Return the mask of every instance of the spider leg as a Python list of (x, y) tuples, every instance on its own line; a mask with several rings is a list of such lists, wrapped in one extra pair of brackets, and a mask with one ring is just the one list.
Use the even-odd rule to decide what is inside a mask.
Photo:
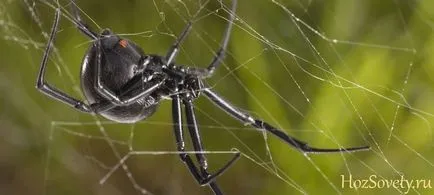
[[(125, 106), (130, 105), (134, 103), (139, 99), (148, 96), (162, 85), (163, 85), (165, 81), (165, 77), (159, 76), (150, 80), (149, 80), (143, 75), (138, 75), (131, 80), (137, 80), (136, 78), (140, 79), (133, 84), (127, 83), (120, 91), (125, 93), (118, 95), (107, 87), (106, 87), (102, 81), (102, 64), (101, 60), (103, 56), (102, 55), (101, 40), (95, 41), (96, 47), (97, 64), (96, 67), (96, 79), (94, 79), (94, 86), (98, 93), (108, 99), (112, 100), (115, 106)], [(142, 87), (142, 83), (152, 82), (153, 84), (145, 88)], [(128, 92), (135, 92), (132, 94), (128, 94)], [(104, 108), (109, 110), (109, 107)]]
[(225, 52), (227, 48), (230, 37), (234, 19), (235, 19), (235, 15), (237, 4), (237, 0), (232, 0), (232, 5), (230, 13), (229, 12), (230, 17), (222, 40), (221, 45), (214, 58), (208, 66), (207, 69), (209, 74), (205, 76), (208, 77), (212, 75), (217, 67), (221, 64), (221, 62), (225, 57)]
[[(215, 56), (207, 68), (191, 68), (187, 69), (187, 73), (195, 75), (202, 78), (206, 78), (211, 76), (216, 68), (217, 68), (225, 56), (225, 52), (228, 45), (229, 40), (233, 24), (235, 17), (235, 12), (237, 5), (237, 0), (232, 0), (232, 5), (230, 13), (230, 17), (221, 43), (219, 48)], [(191, 30), (192, 24), (190, 20), (187, 25), (170, 49), (166, 56), (168, 66), (176, 57), (179, 51), (179, 46), (185, 39)]]
[[(215, 177), (219, 175), (225, 171), (235, 160), (239, 158), (239, 153), (228, 163), (219, 171), (215, 175), (211, 175), (207, 173), (206, 169), (201, 164), (201, 171), (196, 167), (192, 159), (185, 151), (185, 144), (182, 125), (181, 120), (182, 122), (181, 107), (181, 102), (180, 98), (178, 94), (172, 96), (172, 114), (174, 127), (174, 132), (177, 145), (177, 149), (180, 153), (180, 158), (185, 164), (197, 182), (201, 185), (209, 185), (215, 195), (223, 195), (217, 184), (213, 181)], [(200, 153), (203, 150), (196, 150), (198, 148), (202, 149), (202, 145), (198, 142), (193, 142), (195, 150)], [(191, 136), (193, 140), (200, 139), (199, 134), (193, 133), (195, 134)], [(198, 157), (198, 159), (204, 159), (205, 165), (206, 163), (205, 157)]]
[(46, 82), (45, 78), (46, 66), (48, 62), (49, 57), (56, 35), (60, 18), (60, 9), (56, 9), (55, 18), (50, 34), (49, 40), (46, 48), (41, 62), (40, 69), (37, 79), (36, 86), (37, 89), (46, 95), (50, 97), (68, 105), (80, 111), (85, 112), (92, 112), (90, 106), (81, 101), (76, 99), (65, 93), (51, 86)]
[[(177, 145), (177, 149), (181, 152), (180, 156), (181, 160), (185, 163), (190, 172), (198, 183), (202, 185), (204, 179), (199, 170), (198, 170), (190, 156), (186, 153), (184, 153), (185, 151), (185, 144), (182, 126), (181, 121), (182, 121), (181, 110), (181, 106), (180, 99), (179, 95), (175, 95), (173, 96), (172, 97), (172, 112), (174, 128), (175, 137)], [(215, 195), (221, 195), (222, 193), (218, 186), (213, 181), (209, 183), (209, 184)]]
[[(200, 136), (198, 127), (195, 115), (194, 108), (193, 104), (191, 100), (184, 100), (184, 105), (186, 109), (186, 111), (187, 123), (190, 135), (191, 138), (193, 143), (193, 147), (195, 151), (204, 151)], [(232, 159), (225, 164), (227, 165), (224, 166), (215, 173), (211, 175), (209, 174), (207, 169), (208, 167), (207, 159), (203, 153), (198, 153), (197, 152), (196, 157), (199, 162), (202, 174), (206, 176), (206, 179), (202, 181), (202, 184), (205, 184), (213, 180), (224, 172), (240, 157), (240, 153), (236, 153)]]
[(186, 70), (188, 74), (191, 74), (199, 77), (200, 78), (206, 78), (211, 77), (222, 61), (225, 57), (225, 53), (228, 45), (233, 25), (233, 22), (235, 18), (235, 13), (237, 5), (237, 0), (232, 0), (232, 5), (230, 13), (229, 11), (230, 16), (227, 27), (226, 28), (221, 42), (220, 47), (217, 51), (216, 54), (211, 62), (208, 66), (207, 68), (200, 68), (190, 67)]
[(80, 16), (79, 11), (75, 2), (75, 0), (71, 0), (70, 3), (71, 1), (72, 13), (74, 18), (74, 22), (76, 26), (83, 34), (87, 36), (91, 39), (96, 40), (98, 39), (98, 37), (97, 33), (96, 33), (90, 29), (90, 27), (82, 20)]
[(306, 143), (288, 135), (282, 131), (261, 120), (255, 119), (251, 116), (241, 111), (219, 96), (208, 88), (204, 88), (203, 91), (206, 96), (216, 105), (223, 110), (236, 119), (237, 119), (246, 124), (248, 124), (256, 128), (265, 130), (278, 137), (293, 147), (305, 153), (323, 153), (346, 152), (353, 152), (358, 151), (369, 150), (369, 146), (356, 147), (348, 148), (326, 149), (320, 148), (315, 148), (310, 146)]
[(166, 55), (167, 65), (171, 64), (171, 63), (176, 57), (179, 51), (179, 47), (181, 43), (185, 40), (186, 36), (188, 35), (191, 30), (192, 26), (192, 22), (190, 20), (187, 24), (187, 25), (181, 33), (180, 35), (175, 41), (171, 47)]

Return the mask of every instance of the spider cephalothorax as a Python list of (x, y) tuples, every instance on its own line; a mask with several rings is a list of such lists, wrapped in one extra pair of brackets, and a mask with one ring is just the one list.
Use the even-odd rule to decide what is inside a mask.
[[(232, 7), (230, 12), (229, 22), (224, 34), (220, 48), (207, 68), (194, 68), (176, 65), (175, 61), (180, 45), (191, 29), (191, 21), (187, 26), (169, 50), (166, 56), (145, 54), (141, 48), (133, 42), (121, 37), (107, 29), (98, 34), (93, 31), (81, 20), (75, 3), (71, 1), (74, 16), (72, 20), (80, 31), (93, 41), (86, 53), (82, 63), (81, 76), (81, 84), (87, 103), (74, 98), (49, 85), (44, 78), (49, 55), (56, 35), (61, 12), (57, 9), (49, 41), (42, 60), (37, 82), (37, 88), (43, 93), (80, 111), (99, 114), (110, 120), (122, 123), (133, 123), (147, 118), (155, 112), (161, 100), (166, 99), (172, 99), (173, 126), (177, 147), (181, 158), (193, 176), (200, 185), (209, 185), (216, 195), (223, 194), (214, 179), (225, 171), (240, 157), (240, 153), (236, 153), (232, 159), (224, 166), (211, 175), (208, 170), (208, 165), (201, 140), (194, 110), (193, 101), (203, 94), (219, 108), (223, 110), (231, 116), (247, 125), (266, 131), (276, 136), (291, 146), (304, 153), (324, 153), (362, 151), (370, 148), (366, 146), (362, 147), (330, 149), (315, 148), (311, 147), (306, 143), (290, 136), (284, 132), (261, 120), (257, 119), (235, 107), (204, 85), (202, 79), (210, 77), (223, 58), (229, 39), (232, 26), (235, 16), (236, 0), (232, 0)], [(181, 103), (184, 107), (187, 125), (196, 155), (197, 163), (195, 163), (185, 149)]]

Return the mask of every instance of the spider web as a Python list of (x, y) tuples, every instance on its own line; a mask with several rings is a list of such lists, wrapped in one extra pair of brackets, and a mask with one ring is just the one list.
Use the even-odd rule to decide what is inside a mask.
[[(193, 23), (193, 30), (184, 44), (177, 62), (191, 66), (204, 67), (209, 63), (218, 47), (230, 13), (236, 16), (227, 57), (215, 75), (207, 81), (210, 87), (241, 109), (316, 147), (337, 148), (369, 145), (372, 149), (365, 152), (330, 154), (302, 154), (273, 136), (239, 123), (217, 109), (203, 97), (194, 102), (211, 171), (221, 167), (235, 152), (240, 151), (243, 157), (216, 181), (227, 194), (365, 194), (400, 193), (427, 194), (431, 188), (392, 188), (358, 189), (342, 186), (341, 176), (366, 179), (373, 175), (380, 179), (433, 179), (432, 126), (434, 115), (432, 80), (433, 15), (429, 1), (393, 0), (373, 1), (303, 1), (295, 0), (239, 1), (236, 13), (230, 12), (230, 1), (205, 0), (118, 1), (93, 2), (76, 1), (82, 16), (97, 32), (107, 27), (141, 45), (147, 53), (164, 54), (190, 18)], [(3, 170), (18, 179), (10, 181), (11, 187), (4, 187), (7, 194), (31, 193), (39, 194), (212, 194), (208, 189), (199, 187), (179, 159), (172, 132), (170, 101), (163, 102), (158, 111), (148, 119), (135, 124), (117, 124), (94, 115), (82, 114), (39, 94), (33, 87), (40, 60), (45, 47), (57, 2), (38, 0), (4, 0), (0, 4), (1, 51), (5, 69), (1, 70), (2, 109), (1, 116), (5, 145)], [(50, 59), (48, 81), (74, 97), (83, 98), (78, 78), (81, 60), (90, 42), (83, 37), (69, 20), (71, 16), (69, 1), (60, 1), (62, 14), (60, 30)], [(10, 171), (11, 167), (18, 167), (20, 171)], [(197, 153), (188, 148), (191, 154)]]

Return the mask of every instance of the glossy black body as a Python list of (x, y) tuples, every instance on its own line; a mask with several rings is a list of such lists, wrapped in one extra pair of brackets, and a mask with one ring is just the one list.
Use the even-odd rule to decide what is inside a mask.
[[(127, 92), (122, 91), (127, 84), (131, 84), (132, 79), (136, 76), (141, 77), (143, 72), (137, 71), (146, 67), (140, 67), (144, 54), (143, 50), (130, 40), (123, 39), (107, 30), (102, 34), (105, 34), (105, 38), (100, 39), (102, 52), (101, 61), (101, 81), (107, 88), (119, 95)], [(144, 119), (151, 115), (155, 112), (158, 105), (159, 99), (157, 95), (153, 95), (142, 98), (130, 105), (122, 106), (116, 106), (107, 110), (99, 112), (99, 114), (110, 120), (122, 123), (134, 123)], [(81, 68), (81, 84), (82, 90), (87, 100), (90, 104), (94, 104), (98, 102), (109, 102), (110, 100), (101, 95), (97, 90), (95, 84), (97, 63), (96, 44), (91, 44), (83, 60)], [(143, 88), (147, 88), (150, 83), (142, 82)], [(121, 45), (121, 41), (127, 44), (125, 48)], [(141, 82), (141, 79), (137, 79), (132, 82)]]

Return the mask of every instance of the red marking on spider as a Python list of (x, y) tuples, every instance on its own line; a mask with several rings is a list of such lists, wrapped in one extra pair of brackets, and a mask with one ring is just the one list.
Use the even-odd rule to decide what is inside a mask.
[(119, 45), (123, 47), (124, 48), (126, 48), (128, 45), (128, 41), (123, 39), (119, 41)]

